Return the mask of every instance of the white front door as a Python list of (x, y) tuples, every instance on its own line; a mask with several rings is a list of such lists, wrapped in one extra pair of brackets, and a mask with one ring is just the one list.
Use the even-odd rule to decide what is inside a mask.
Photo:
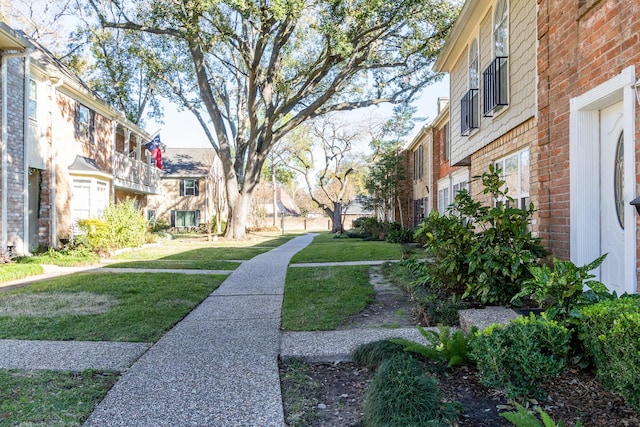
[(624, 226), (625, 222), (624, 217), (624, 162), (623, 103), (621, 102), (600, 111), (600, 247), (600, 253), (608, 254), (601, 267), (600, 274), (600, 280), (607, 286), (610, 291), (616, 291), (619, 295), (625, 292), (624, 273), (624, 239), (625, 235)]

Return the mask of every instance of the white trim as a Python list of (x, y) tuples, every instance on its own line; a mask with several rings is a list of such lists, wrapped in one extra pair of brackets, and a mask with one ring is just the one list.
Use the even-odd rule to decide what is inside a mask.
[[(600, 233), (594, 233), (593, 226), (600, 223), (600, 211), (593, 195), (599, 194), (599, 154), (600, 150), (599, 111), (618, 102), (623, 102), (623, 131), (625, 136), (624, 153), (624, 208), (625, 224), (624, 247), (624, 274), (625, 292), (636, 293), (636, 211), (629, 203), (634, 198), (636, 185), (635, 130), (635, 68), (633, 65), (626, 68), (619, 74), (581, 95), (570, 100), (570, 240), (571, 260), (577, 265), (585, 265), (600, 256)], [(600, 279), (600, 269), (594, 272)]]

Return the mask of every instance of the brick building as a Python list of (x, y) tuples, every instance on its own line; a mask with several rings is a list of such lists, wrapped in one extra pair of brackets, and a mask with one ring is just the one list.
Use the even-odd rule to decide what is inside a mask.
[(153, 164), (143, 145), (149, 139), (149, 135), (97, 97), (81, 80), (43, 48), (20, 32), (0, 23), (0, 110), (1, 138), (0, 167), (2, 178), (0, 189), (0, 251), (24, 254), (39, 246), (57, 247), (61, 240), (71, 239), (76, 219), (98, 216), (110, 201), (132, 198), (144, 209), (147, 195), (158, 193), (160, 172)]
[(536, 190), (541, 219), (539, 233), (555, 256), (572, 259), (578, 265), (590, 262), (601, 254), (609, 253), (597, 276), (610, 288), (619, 292), (637, 292), (638, 250), (638, 215), (630, 203), (639, 193), (637, 170), (639, 143), (637, 85), (640, 60), (640, 9), (636, 2), (616, 0), (598, 0), (561, 1), (541, 0), (537, 2), (538, 134), (538, 170)]

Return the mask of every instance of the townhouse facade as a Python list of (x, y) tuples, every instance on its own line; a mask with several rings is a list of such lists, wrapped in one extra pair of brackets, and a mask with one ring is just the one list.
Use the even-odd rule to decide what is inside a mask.
[[(418, 146), (431, 138), (431, 185), (436, 187), (429, 197), (429, 208), (438, 208), (449, 203), (460, 187), (450, 186), (445, 197), (445, 176), (454, 176), (448, 168), (468, 169), (468, 178), (480, 175), (492, 165), (501, 171), (510, 195), (519, 207), (536, 206), (531, 228), (555, 257), (572, 260), (576, 265), (585, 265), (604, 253), (608, 254), (602, 266), (593, 272), (611, 290), (621, 294), (638, 292), (640, 237), (638, 226), (640, 215), (633, 204), (640, 204), (640, 179), (637, 175), (637, 162), (640, 154), (639, 133), (640, 81), (636, 64), (640, 62), (640, 11), (633, 3), (614, 0), (565, 0), (561, 1), (467, 0), (434, 66), (434, 70), (450, 74), (449, 113), (450, 135), (448, 152), (436, 147), (436, 139), (442, 134), (424, 129), (415, 138), (408, 154), (415, 168)], [(420, 188), (429, 185), (414, 170), (414, 213), (425, 195)], [(497, 203), (481, 193), (480, 183), (472, 182), (469, 189), (474, 198), (488, 204)]]
[(141, 208), (145, 208), (147, 195), (160, 192), (160, 172), (141, 146), (150, 138), (146, 132), (126, 119), (123, 114), (113, 109), (90, 90), (83, 81), (34, 41), (29, 39), (22, 33), (0, 23), (1, 137), (1, 158), (2, 182), (0, 186), (0, 250), (4, 253), (27, 254), (36, 247), (58, 247), (73, 239), (77, 219), (99, 216), (109, 203), (133, 197)]
[(222, 210), (225, 205), (223, 172), (221, 163), (213, 148), (167, 148), (163, 154), (163, 169), (164, 173), (161, 179), (161, 193), (148, 197), (148, 219), (153, 222), (161, 220), (174, 229), (183, 230), (198, 229), (201, 225), (208, 226), (217, 220), (226, 217), (226, 212)]

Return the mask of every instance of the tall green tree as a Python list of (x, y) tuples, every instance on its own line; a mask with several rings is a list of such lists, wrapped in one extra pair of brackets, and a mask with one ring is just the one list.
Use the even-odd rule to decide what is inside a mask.
[(414, 127), (413, 115), (417, 109), (412, 106), (405, 103), (394, 106), (392, 117), (383, 125), (379, 134), (371, 142), (373, 153), (371, 157), (372, 165), (365, 182), (365, 186), (369, 193), (369, 197), (364, 206), (377, 212), (379, 218), (385, 222), (398, 221), (404, 226), (404, 218), (395, 216), (397, 212), (401, 214), (400, 205), (400, 183), (406, 179), (406, 170), (401, 153), (401, 146), (406, 142), (406, 138)]
[(279, 140), (306, 121), (333, 111), (343, 111), (385, 103), (407, 102), (438, 77), (430, 68), (455, 18), (458, 7), (445, 0), (157, 0), (149, 3), (130, 0), (87, 0), (105, 28), (132, 31), (147, 35), (154, 54), (158, 88), (195, 114), (223, 163), (230, 211), (226, 233), (229, 238), (244, 238), (246, 219), (253, 193), (260, 180), (260, 172), (269, 152)]

